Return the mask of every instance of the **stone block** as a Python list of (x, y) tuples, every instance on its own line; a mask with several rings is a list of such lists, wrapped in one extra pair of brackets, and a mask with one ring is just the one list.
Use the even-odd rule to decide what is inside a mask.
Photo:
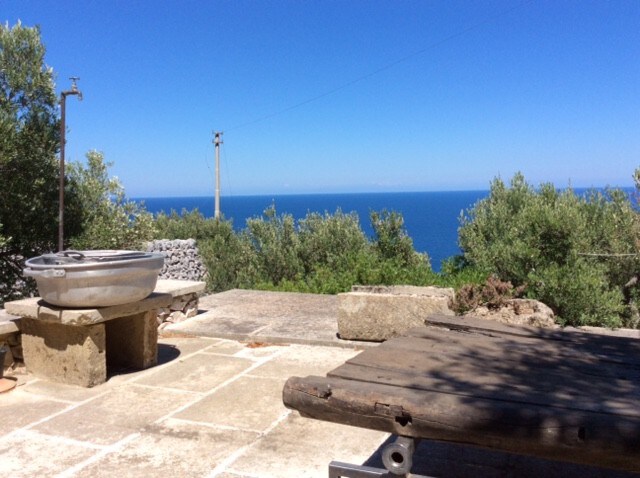
[(401, 286), (357, 286), (349, 293), (338, 294), (338, 331), (341, 339), (350, 340), (383, 341), (392, 337), (401, 335), (410, 328), (424, 326), (424, 319), (431, 314), (455, 315), (448, 306), (454, 297), (454, 289), (431, 287)]
[(151, 367), (157, 363), (157, 347), (158, 327), (155, 311), (149, 311), (105, 322), (106, 331), (107, 361), (109, 367), (130, 367), (141, 369)]
[(87, 387), (92, 387), (105, 381), (107, 372), (105, 359), (106, 341), (105, 327), (103, 323), (87, 326), (70, 326), (52, 322), (41, 321), (36, 319), (23, 318), (21, 322), (22, 342), (26, 367), (29, 372), (39, 377)]

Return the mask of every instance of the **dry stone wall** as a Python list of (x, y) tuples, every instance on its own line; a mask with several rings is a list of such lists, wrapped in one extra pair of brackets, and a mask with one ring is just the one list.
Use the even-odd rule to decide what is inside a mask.
[(198, 314), (198, 293), (190, 293), (184, 295), (178, 296), (174, 298), (170, 306), (165, 308), (159, 308), (157, 316), (158, 328), (163, 329), (171, 324), (181, 322)]
[(201, 259), (196, 243), (195, 239), (179, 240), (169, 240), (163, 239), (151, 241), (147, 245), (147, 252), (154, 252), (163, 254), (165, 257), (165, 263), (159, 275), (160, 279), (172, 279), (198, 281), (204, 280), (207, 272), (205, 267)]

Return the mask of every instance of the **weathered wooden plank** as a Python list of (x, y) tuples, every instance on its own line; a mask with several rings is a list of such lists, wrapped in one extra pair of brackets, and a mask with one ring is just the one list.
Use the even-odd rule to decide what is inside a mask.
[(552, 377), (546, 381), (544, 374), (525, 373), (510, 376), (487, 373), (470, 374), (468, 369), (457, 367), (434, 368), (420, 372), (407, 372), (390, 364), (386, 369), (348, 363), (337, 368), (328, 375), (329, 378), (339, 378), (374, 384), (390, 385), (402, 388), (452, 394), (468, 397), (475, 397), (499, 400), (507, 400), (527, 406), (531, 404), (552, 407), (629, 416), (640, 417), (640, 395), (636, 384), (630, 382), (606, 384), (591, 384), (588, 379), (569, 378), (562, 382), (562, 377)]
[(374, 349), (368, 349), (328, 374), (327, 378), (312, 377), (290, 379), (285, 386), (283, 397), (286, 405), (314, 418), (381, 430), (402, 435), (465, 443), (546, 458), (601, 466), (640, 473), (640, 341), (625, 338), (511, 326), (483, 320), (451, 317), (430, 317), (428, 327), (411, 330), (407, 337), (394, 338)]
[[(505, 360), (512, 356), (524, 355), (550, 359), (554, 358), (559, 362), (567, 360), (585, 364), (590, 362), (605, 366), (621, 367), (627, 370), (640, 370), (640, 352), (630, 351), (625, 347), (616, 348), (612, 346), (595, 343), (590, 344), (587, 337), (585, 343), (563, 342), (521, 338), (491, 337), (437, 329), (424, 329), (427, 331), (405, 337), (399, 337), (391, 339), (384, 343), (384, 348), (400, 348), (404, 350), (416, 350), (447, 355), (449, 353), (458, 354), (461, 348), (470, 353), (480, 351), (485, 355), (495, 356), (500, 354)], [(635, 339), (627, 339), (622, 342), (635, 341)]]
[(605, 414), (544, 406), (528, 405), (507, 401), (413, 389), (334, 378), (309, 377), (303, 378), (291, 377), (283, 389), (283, 400), (286, 406), (298, 410), (304, 416), (403, 435), (464, 443), (547, 458), (602, 466), (629, 471), (640, 471), (640, 418)]
[(434, 357), (443, 362), (465, 360), (489, 362), (496, 360), (503, 362), (525, 363), (530, 367), (547, 368), (551, 366), (569, 367), (594, 376), (611, 377), (626, 376), (629, 380), (640, 377), (640, 364), (636, 364), (639, 358), (630, 356), (611, 361), (607, 355), (576, 349), (570, 346), (560, 346), (556, 343), (540, 343), (528, 344), (500, 339), (480, 339), (437, 332), (424, 338), (406, 337), (391, 339), (381, 346), (353, 359), (358, 361), (369, 360), (372, 364), (383, 360), (380, 350), (391, 356), (408, 356), (418, 354), (427, 357)]
[[(568, 340), (562, 332), (562, 329), (547, 329), (538, 327), (510, 325), (495, 321), (469, 316), (451, 316), (439, 314), (434, 314), (429, 316), (425, 320), (425, 325), (429, 326), (445, 328), (453, 330), (463, 330), (483, 332), (487, 334), (492, 334), (508, 336), (517, 336), (524, 337), (543, 338), (547, 340)], [(411, 331), (416, 332), (421, 329), (416, 328)]]
[[(609, 350), (616, 354), (640, 355), (640, 340), (631, 338), (582, 332), (575, 329), (549, 329), (510, 325), (479, 318), (437, 315), (431, 315), (425, 320), (425, 324), (431, 328), (438, 328), (462, 331), (481, 335), (497, 337), (521, 337), (525, 339), (543, 339), (547, 342), (554, 341), (571, 343), (584, 347), (592, 347), (605, 352)], [(430, 328), (413, 328), (404, 335), (419, 337), (429, 333)]]
[(473, 336), (466, 336), (450, 332), (433, 331), (434, 333), (422, 338), (407, 337), (391, 339), (385, 343), (385, 348), (420, 351), (443, 354), (459, 354), (460, 350), (466, 350), (470, 352), (477, 350), (492, 356), (501, 355), (505, 360), (525, 353), (530, 356), (546, 357), (547, 360), (574, 360), (583, 364), (591, 363), (623, 368), (640, 370), (640, 363), (637, 357), (629, 355), (612, 356), (594, 349), (582, 349), (568, 345), (560, 345), (560, 343), (546, 343), (537, 341), (530, 343), (499, 338), (480, 339)]
[(574, 354), (571, 347), (543, 341), (534, 347), (501, 339), (460, 336), (446, 340), (452, 333), (438, 332), (444, 337), (405, 337), (393, 339), (374, 349), (367, 350), (331, 372), (329, 376), (347, 378), (419, 389), (438, 390), (448, 393), (477, 393), (484, 397), (558, 406), (580, 406), (587, 410), (640, 416), (640, 371), (638, 367), (602, 362), (588, 354)]

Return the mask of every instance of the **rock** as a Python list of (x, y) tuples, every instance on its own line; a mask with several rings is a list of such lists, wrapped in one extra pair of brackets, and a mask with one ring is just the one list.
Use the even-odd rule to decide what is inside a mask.
[(188, 318), (195, 317), (198, 313), (198, 308), (196, 303), (196, 306), (192, 307), (188, 307), (184, 312), (184, 313), (187, 319)]
[(454, 297), (454, 290), (434, 287), (399, 286), (354, 286), (349, 293), (338, 294), (338, 329), (340, 338), (351, 340), (382, 341), (392, 337), (401, 335), (409, 329), (415, 327), (424, 326), (424, 319), (429, 315), (436, 313), (454, 315), (450, 308), (450, 304)]
[(182, 311), (185, 307), (189, 301), (189, 297), (187, 297), (183, 296), (183, 297), (176, 298), (172, 304), (170, 306), (171, 311)]
[(176, 323), (181, 322), (187, 318), (185, 314), (183, 312), (179, 311), (174, 311), (167, 320), (166, 322), (172, 323)]
[(530, 299), (509, 299), (504, 306), (498, 309), (490, 309), (485, 306), (479, 307), (465, 314), (465, 316), (471, 316), (489, 320), (493, 320), (512, 325), (531, 326), (549, 328), (556, 328), (559, 326), (555, 323), (553, 311), (548, 306), (541, 302)]

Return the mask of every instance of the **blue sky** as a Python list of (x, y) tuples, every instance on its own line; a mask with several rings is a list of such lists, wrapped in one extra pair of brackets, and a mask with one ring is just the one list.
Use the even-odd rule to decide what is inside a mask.
[(508, 179), (519, 170), (534, 184), (550, 180), (559, 187), (630, 186), (632, 171), (640, 165), (640, 2), (636, 0), (444, 1), (345, 1), (107, 1), (103, 2), (0, 0), (0, 21), (40, 26), (47, 51), (46, 63), (54, 68), (58, 91), (69, 88), (69, 76), (78, 76), (85, 101), (67, 98), (67, 159), (79, 161), (89, 149), (102, 150), (131, 197), (212, 195), (214, 186), (212, 130), (224, 131), (222, 153), (222, 195), (487, 189), (493, 176)]

